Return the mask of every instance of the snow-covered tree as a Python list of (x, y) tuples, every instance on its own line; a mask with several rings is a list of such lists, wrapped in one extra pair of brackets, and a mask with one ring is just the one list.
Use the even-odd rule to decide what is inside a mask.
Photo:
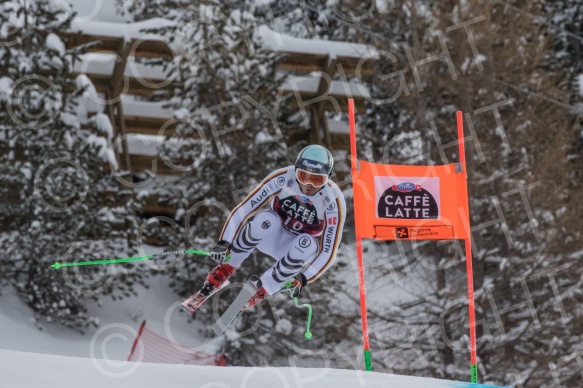
[(131, 196), (108, 197), (99, 191), (116, 184), (114, 177), (104, 167), (112, 157), (108, 144), (112, 136), (103, 120), (95, 119), (83, 130), (76, 116), (77, 108), (88, 85), (87, 80), (71, 78), (72, 62), (84, 51), (83, 47), (68, 48), (59, 34), (69, 29), (74, 14), (64, 10), (62, 5), (50, 0), (41, 0), (33, 2), (14, 0), (0, 3), (0, 64), (1, 78), (0, 103), (1, 189), (4, 200), (0, 215), (2, 230), (0, 237), (3, 254), (0, 260), (2, 282), (15, 288), (24, 301), (41, 317), (79, 329), (96, 320), (87, 314), (84, 304), (87, 299), (98, 300), (101, 295), (112, 294), (115, 298), (132, 291), (133, 283), (143, 278), (143, 272), (125, 268), (85, 267), (77, 270), (64, 268), (57, 270), (50, 267), (54, 262), (90, 260), (135, 252), (128, 244), (130, 235), (136, 234), (138, 220), (132, 215)]

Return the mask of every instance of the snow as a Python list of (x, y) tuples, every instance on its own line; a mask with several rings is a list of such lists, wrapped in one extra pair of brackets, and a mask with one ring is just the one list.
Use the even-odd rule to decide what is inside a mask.
[[(130, 15), (119, 15), (116, 8), (116, 0), (98, 0), (94, 1), (80, 0), (54, 0), (60, 9), (68, 13), (76, 12), (76, 19), (82, 21), (91, 20), (96, 21), (119, 22), (121, 23), (130, 21)], [(127, 1), (123, 3), (128, 3)]]
[(72, 127), (77, 128), (79, 128), (79, 123), (76, 116), (72, 114), (65, 112), (61, 112), (60, 117), (61, 121), (65, 124)]
[(122, 100), (124, 113), (125, 117), (132, 116), (149, 117), (156, 118), (169, 119), (173, 117), (173, 113), (172, 109), (166, 108), (163, 106), (167, 103), (163, 102), (150, 102), (136, 101), (131, 98), (125, 98)]
[(104, 135), (109, 142), (113, 139), (114, 133), (113, 127), (107, 115), (103, 113), (98, 113), (91, 119), (94, 121), (98, 131)]
[[(341, 121), (336, 119), (328, 118), (327, 117), (327, 122), (328, 128), (330, 133), (338, 133), (349, 134), (350, 130), (349, 125), (347, 121)], [(356, 125), (355, 129), (358, 134), (359, 131), (359, 127), (360, 126)]]
[[(207, 341), (196, 334), (203, 327), (195, 322), (190, 322), (176, 309), (179, 299), (168, 287), (168, 280), (160, 278), (151, 278), (148, 289), (137, 286), (137, 295), (120, 301), (102, 300), (100, 305), (89, 303), (89, 314), (101, 316), (97, 327), (87, 329), (85, 335), (56, 325), (36, 322), (32, 311), (16, 297), (15, 293), (9, 290), (0, 296), (0, 330), (5, 333), (0, 344), (0, 363), (1, 387), (36, 388), (78, 388), (117, 387), (132, 388), (163, 387), (167, 388), (178, 387), (232, 388), (241, 387), (316, 387), (320, 388), (353, 387), (462, 388), (478, 388), (487, 386), (442, 380), (400, 376), (359, 370), (339, 370), (330, 368), (329, 361), (324, 356), (320, 362), (311, 360), (310, 368), (305, 368), (303, 354), (314, 355), (314, 351), (302, 349), (301, 345), (290, 350), (289, 367), (225, 367), (132, 363), (126, 361), (141, 321), (145, 319), (149, 329), (166, 337), (173, 336), (176, 343), (210, 353), (218, 349), (216, 340)], [(283, 318), (274, 329), (287, 335), (291, 323)], [(157, 248), (146, 246), (142, 254), (157, 253)], [(362, 360), (355, 360), (355, 368), (362, 368)], [(140, 263), (146, 270), (148, 263)]]
[(162, 18), (154, 18), (144, 21), (129, 23), (116, 23), (100, 21), (87, 20), (77, 19), (73, 20), (71, 27), (72, 32), (81, 32), (85, 34), (112, 37), (122, 37), (126, 39), (142, 39), (146, 36), (150, 40), (168, 41), (163, 36), (151, 34), (147, 35), (143, 30), (154, 29), (158, 29), (167, 26), (171, 26), (176, 23)]
[[(285, 92), (289, 92), (308, 93), (312, 94), (317, 92), (320, 81), (327, 83), (330, 80), (318, 73), (290, 78), (282, 85), (281, 89)], [(360, 83), (354, 82), (336, 81), (332, 81), (329, 91), (329, 95), (350, 95), (356, 98), (360, 97), (370, 99), (370, 94), (366, 86)]]
[(46, 40), (46, 44), (48, 48), (57, 52), (62, 56), (66, 53), (66, 49), (65, 45), (57, 35), (53, 33), (49, 33), (47, 36)]
[(371, 58), (378, 58), (378, 53), (373, 47), (361, 44), (313, 39), (308, 39), (298, 38), (276, 32), (264, 25), (257, 28), (257, 33), (266, 47), (275, 51), (290, 53), (303, 53), (321, 55), (330, 55), (338, 57), (350, 57), (359, 59), (366, 55)]
[(159, 155), (158, 148), (160, 144), (164, 141), (164, 137), (149, 135), (138, 135), (128, 135), (127, 139), (128, 149), (129, 153), (133, 155), (144, 155), (155, 156)]
[(0, 78), (0, 101), (6, 100), (8, 96), (11, 92), (11, 86), (13, 82), (11, 78), (4, 76)]
[[(73, 68), (74, 72), (85, 74), (112, 75), (115, 63), (118, 59), (114, 53), (104, 52), (99, 53), (88, 53), (80, 56), (80, 61), (76, 61)], [(163, 80), (161, 81), (171, 80), (175, 74), (167, 75), (162, 66), (147, 66), (140, 63), (136, 63), (133, 57), (129, 57), (127, 66), (124, 71), (125, 76), (137, 78), (144, 78), (143, 83), (147, 80)]]
[(87, 143), (93, 146), (98, 149), (98, 155), (101, 159), (101, 160), (105, 162), (109, 162), (110, 158), (109, 153), (110, 149), (108, 141), (105, 138), (91, 134), (87, 139)]
[(275, 140), (275, 138), (268, 133), (264, 132), (266, 131), (260, 131), (262, 132), (258, 132), (255, 139), (255, 144), (258, 145), (266, 143), (269, 143)]
[[(298, 38), (276, 32), (264, 25), (257, 28), (257, 35), (266, 47), (275, 51), (289, 53), (305, 53), (315, 55), (329, 55), (339, 57), (361, 58), (365, 55), (370, 58), (378, 58), (378, 52), (373, 47), (362, 44), (323, 40)], [(168, 42), (163, 36), (155, 34), (146, 34), (144, 30), (174, 26), (175, 22), (162, 18), (154, 18), (144, 21), (129, 23), (116, 23), (100, 21), (86, 20), (82, 18), (76, 18), (72, 23), (72, 32), (82, 32), (86, 34), (111, 37), (122, 37), (127, 40), (134, 39), (147, 39)], [(174, 48), (178, 53), (182, 50), (177, 41)]]
[[(99, 327), (88, 329), (86, 336), (51, 324), (35, 323), (33, 313), (11, 293), (3, 293), (0, 297), (0, 330), (6, 334), (0, 343), (0, 363), (1, 387), (37, 388), (54, 387), (64, 388), (81, 386), (85, 388), (104, 387), (144, 388), (149, 387), (200, 387), (204, 388), (245, 387), (364, 387), (455, 388), (486, 387), (462, 382), (455, 382), (362, 371), (362, 360), (355, 359), (353, 370), (333, 370), (323, 352), (303, 349), (301, 339), (289, 351), (289, 367), (255, 367), (251, 368), (168, 365), (124, 362), (128, 354), (140, 322), (146, 318), (150, 329), (167, 337), (170, 331), (177, 342), (186, 346), (195, 347), (207, 353), (218, 348), (215, 340), (201, 347), (202, 338), (195, 333), (203, 327), (196, 322), (189, 323), (185, 316), (176, 310), (178, 299), (170, 290), (166, 280), (154, 278), (149, 280), (149, 289), (136, 287), (137, 296), (117, 302), (103, 300), (101, 306), (95, 305), (89, 306), (90, 313), (100, 315)], [(282, 318), (273, 329), (285, 335), (290, 331), (291, 321)], [(311, 361), (307, 369), (304, 355), (323, 354), (322, 360)], [(381, 292), (386, 299), (387, 289), (370, 291), (370, 297), (377, 301)], [(353, 271), (342, 271), (345, 276), (356, 276)], [(148, 251), (139, 254), (156, 253), (154, 248), (146, 247)], [(373, 349), (373, 357), (380, 356), (378, 349)], [(40, 325), (42, 331), (37, 330), (36, 325)]]
[(8, 35), (8, 30), (9, 26), (13, 26), (19, 28), (25, 27), (26, 23), (31, 21), (31, 17), (27, 17), (24, 13), (14, 12), (17, 8), (13, 4), (7, 3), (5, 9), (3, 5), (3, 11), (9, 12), (8, 23), (2, 23), (2, 30), (0, 30), (0, 38), (5, 39)]
[(22, 167), (20, 170), (20, 171), (24, 177), (28, 180), (30, 180), (32, 177), (32, 171), (27, 167)]
[[(166, 102), (152, 102), (138, 101), (133, 96), (127, 95), (121, 97), (122, 104), (125, 118), (134, 116), (165, 119), (169, 119), (173, 118), (173, 110), (166, 107), (165, 108)], [(87, 92), (87, 100), (84, 106), (85, 110), (90, 113), (103, 112), (105, 108), (105, 104), (104, 96), (100, 94), (92, 94), (93, 92)]]
[(107, 152), (107, 161), (111, 167), (113, 171), (118, 171), (119, 169), (119, 165), (114, 151), (110, 149), (108, 149)]
[[(115, 360), (127, 360), (134, 338), (142, 320), (146, 320), (149, 329), (168, 338), (168, 333), (174, 337), (176, 342), (184, 346), (195, 347), (204, 352), (210, 353), (210, 347), (200, 346), (204, 339), (194, 335), (201, 326), (196, 323), (191, 323), (176, 307), (180, 299), (171, 289), (168, 284), (169, 280), (155, 277), (148, 281), (149, 289), (135, 286), (138, 296), (132, 296), (117, 302), (103, 297), (100, 303), (86, 302), (89, 313), (100, 318), (98, 327), (87, 328), (84, 335), (56, 324), (47, 324), (43, 321), (35, 322), (34, 312), (20, 300), (11, 289), (3, 289), (0, 298), (0, 330), (3, 334), (0, 349), (74, 357), (90, 357), (95, 350), (104, 351), (97, 357)], [(26, 387), (22, 384), (8, 385), (4, 382), (5, 372), (0, 372), (3, 377), (0, 380), (0, 387)], [(149, 254), (160, 252), (159, 248), (145, 246), (143, 254)], [(99, 337), (107, 326), (112, 329), (103, 337)], [(145, 272), (152, 263), (141, 263)], [(0, 370), (5, 364), (0, 361)], [(127, 339), (120, 338), (123, 334)]]
[(290, 335), (292, 331), (293, 327), (292, 322), (287, 319), (279, 319), (276, 324), (274, 328), (276, 332), (282, 333), (286, 335)]
[[(389, 386), (438, 388), (443, 387), (480, 387), (475, 385), (351, 370), (336, 370), (328, 368), (295, 368), (297, 349), (290, 349), (290, 368), (226, 368), (186, 366), (170, 366), (139, 363), (111, 362), (125, 359), (131, 346), (132, 336), (142, 319), (147, 319), (150, 327), (163, 334), (169, 327), (179, 343), (193, 346), (201, 339), (194, 335), (197, 323), (190, 323), (181, 314), (171, 314), (169, 324), (164, 319), (177, 299), (162, 280), (156, 279), (149, 289), (138, 289), (138, 296), (120, 302), (102, 301), (102, 305), (90, 306), (90, 312), (100, 314), (99, 327), (88, 329), (86, 336), (60, 327), (36, 322), (32, 312), (10, 292), (0, 295), (0, 329), (5, 334), (0, 345), (0, 364), (1, 386), (14, 387), (131, 387), (241, 387), (245, 386), (264, 387), (279, 386), (328, 387)], [(128, 20), (115, 16), (114, 0), (98, 0), (94, 3), (83, 0), (71, 0), (74, 10), (84, 9), (73, 23), (73, 30), (98, 35), (138, 39), (144, 37), (143, 29), (172, 25), (167, 19), (157, 19), (136, 23), (115, 23)], [(264, 26), (257, 30), (266, 45), (277, 51), (360, 58), (364, 55), (379, 55), (367, 45), (339, 42), (295, 38), (277, 33)], [(117, 169), (115, 155), (108, 142), (113, 138), (113, 129), (106, 114), (98, 113), (93, 119), (101, 133), (107, 134), (107, 139), (91, 135), (88, 141), (100, 148), (100, 156)], [(163, 107), (162, 103), (146, 103), (123, 97), (124, 111), (127, 116), (172, 117), (172, 111)], [(83, 56), (81, 62), (76, 62), (76, 69), (98, 74), (111, 74), (115, 61), (115, 55), (91, 53)], [(157, 146), (162, 139), (156, 136), (133, 135), (128, 138), (130, 153), (158, 155)], [(81, 105), (86, 112), (102, 111), (103, 106), (90, 97), (97, 96), (94, 85), (84, 74), (77, 77), (77, 87), (86, 89)], [(168, 78), (161, 67), (146, 67), (130, 61), (124, 72), (129, 76), (164, 80)], [(289, 81), (283, 86), (295, 91), (315, 92), (322, 76), (314, 74)], [(330, 89), (332, 95), (349, 90), (354, 96), (367, 97), (369, 92), (362, 84), (334, 81)], [(100, 332), (112, 326), (128, 331), (128, 336), (116, 333), (96, 348), (94, 340)], [(50, 33), (46, 40), (47, 47), (64, 54), (64, 45), (56, 35)], [(288, 336), (292, 328), (290, 320), (282, 319), (276, 323), (275, 330)], [(347, 132), (346, 122), (329, 120), (331, 132)], [(9, 91), (12, 80), (4, 76), (0, 80), (0, 98)], [(258, 145), (272, 140), (270, 134), (259, 133), (255, 140)], [(378, 299), (387, 295), (387, 288), (369, 292), (371, 297)], [(583, 96), (583, 73), (578, 78), (579, 89)], [(108, 351), (100, 355), (95, 354), (97, 348)], [(53, 0), (64, 7), (67, 0)], [(393, 299), (405, 297), (393, 291)], [(209, 349), (216, 350), (216, 344), (209, 344)], [(486, 58), (479, 57), (478, 64)], [(145, 190), (139, 196), (148, 195)], [(30, 169), (21, 172), (30, 174)], [(114, 217), (112, 212), (105, 216)]]
[(94, 94), (92, 95), (97, 95), (97, 92), (91, 80), (85, 74), (81, 74), (76, 77), (76, 86), (78, 90), (84, 89), (88, 92)]
[[(478, 388), (487, 386), (467, 383), (414, 377), (406, 377), (380, 373), (349, 370), (337, 370), (329, 368), (299, 368), (295, 367), (281, 368), (264, 367), (259, 368), (198, 366), (174, 365), (108, 361), (0, 350), (0, 370), (3, 386), (27, 388), (45, 387), (74, 388), (80, 387), (89, 388), (110, 388), (181, 387), (229, 388), (240, 387), (254, 387), (258, 388), (277, 387), (333, 388), (342, 387), (381, 387), (386, 386), (416, 388)], [(31, 367), (35, 368), (34, 373), (30, 373)], [(294, 363), (293, 357), (289, 363)]]

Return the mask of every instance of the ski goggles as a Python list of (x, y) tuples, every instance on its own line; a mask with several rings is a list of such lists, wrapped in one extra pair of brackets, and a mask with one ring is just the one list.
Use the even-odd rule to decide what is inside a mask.
[(316, 187), (322, 187), (327, 183), (328, 179), (328, 174), (323, 174), (311, 173), (297, 168), (296, 173), (297, 180), (301, 183), (305, 185), (310, 184)]

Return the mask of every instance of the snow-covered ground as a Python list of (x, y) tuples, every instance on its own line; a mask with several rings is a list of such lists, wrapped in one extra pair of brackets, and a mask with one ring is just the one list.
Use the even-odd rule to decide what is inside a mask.
[[(389, 374), (366, 372), (359, 370), (341, 370), (329, 368), (301, 368), (294, 365), (302, 365), (299, 359), (296, 364), (294, 356), (290, 357), (290, 368), (257, 368), (166, 365), (125, 361), (130, 351), (140, 323), (145, 319), (150, 330), (183, 345), (208, 353), (216, 353), (223, 338), (205, 339), (196, 334), (200, 328), (196, 322), (190, 322), (178, 308), (179, 298), (172, 293), (165, 280), (152, 278), (148, 289), (137, 288), (138, 296), (118, 301), (104, 300), (101, 306), (92, 305), (89, 312), (100, 316), (99, 326), (81, 334), (56, 324), (36, 323), (32, 311), (11, 292), (7, 292), (0, 296), (0, 330), (3, 334), (0, 341), (0, 388), (95, 387), (203, 387), (207, 388), (250, 387), (412, 387), (434, 388), (449, 387), (486, 387), (461, 382), (398, 376)], [(156, 248), (146, 247), (146, 254), (156, 253)]]
[(165, 387), (227, 388), (244, 387), (263, 388), (280, 387), (284, 388), (293, 387), (335, 388), (342, 387), (396, 387), (419, 388), (477, 388), (486, 386), (460, 382), (453, 382), (442, 380), (400, 376), (370, 372), (317, 368), (260, 368), (191, 366), (120, 362), (115, 363), (92, 359), (65, 357), (0, 350), (0, 366), (1, 386), (9, 388), (76, 388), (80, 387), (87, 388), (128, 388)]
[[(181, 298), (172, 292), (165, 279), (153, 278), (149, 281), (149, 289), (135, 287), (138, 295), (119, 301), (104, 298), (100, 307), (94, 303), (88, 306), (89, 314), (100, 318), (98, 327), (87, 328), (83, 334), (54, 323), (47, 323), (41, 319), (40, 323), (35, 321), (32, 310), (27, 306), (9, 289), (3, 289), (0, 298), (0, 349), (5, 349), (47, 354), (78, 357), (93, 357), (116, 360), (126, 360), (128, 356), (142, 320), (147, 320), (147, 327), (154, 332), (166, 338), (173, 338), (175, 342), (188, 347), (194, 347), (203, 352), (214, 354), (217, 350), (215, 342), (202, 339), (196, 334), (198, 327), (196, 323), (189, 323), (185, 314), (177, 308)], [(152, 254), (159, 250), (146, 248), (146, 254)], [(145, 271), (150, 269), (143, 263), (139, 263), (144, 266)], [(0, 379), (0, 387), (5, 388)]]

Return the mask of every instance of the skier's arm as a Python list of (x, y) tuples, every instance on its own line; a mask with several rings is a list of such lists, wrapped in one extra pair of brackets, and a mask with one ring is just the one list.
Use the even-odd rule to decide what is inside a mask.
[(266, 203), (275, 195), (281, 191), (285, 183), (285, 176), (289, 168), (283, 168), (275, 171), (268, 175), (241, 203), (232, 210), (226, 222), (221, 234), (220, 240), (224, 240), (231, 243), (246, 220), (257, 212)]
[(342, 239), (342, 234), (346, 216), (346, 206), (344, 197), (338, 188), (336, 196), (333, 206), (329, 205), (325, 212), (326, 220), (326, 227), (322, 236), (322, 244), (321, 251), (311, 264), (303, 272), (309, 283), (311, 283), (321, 276), (334, 263), (338, 248)]

